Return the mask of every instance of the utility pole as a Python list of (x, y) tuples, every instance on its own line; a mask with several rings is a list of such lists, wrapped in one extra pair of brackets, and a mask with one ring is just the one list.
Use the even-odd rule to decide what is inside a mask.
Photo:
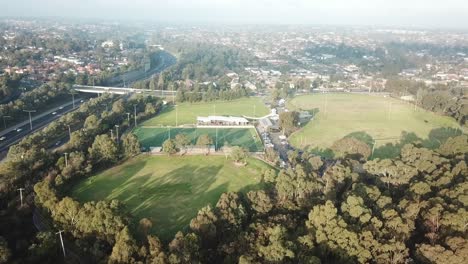
[(28, 112), (29, 114), (30, 126), (30, 130), (33, 130), (32, 121), (31, 113), (36, 112), (36, 110), (23, 110), (24, 112)]
[(119, 143), (119, 125), (115, 125), (116, 129), (116, 135), (117, 143)]
[(10, 116), (3, 116), (4, 129), (5, 128), (6, 130), (6, 118), (13, 118)]
[(60, 239), (63, 252), (64, 257), (66, 257), (66, 255), (63, 239), (62, 234), (64, 231), (62, 230), (58, 232), (55, 234), (59, 234)]
[(136, 128), (137, 124), (137, 120), (136, 109), (136, 106), (138, 105), (134, 104), (134, 124)]
[(68, 153), (65, 152), (64, 154), (65, 158), (65, 164), (67, 168), (68, 166), (68, 158), (67, 157)]
[(23, 191), (26, 189), (22, 188), (20, 188), (17, 190), (21, 193), (20, 194), (21, 208), (23, 205)]
[(130, 126), (130, 113), (126, 113), (127, 115), (128, 126)]

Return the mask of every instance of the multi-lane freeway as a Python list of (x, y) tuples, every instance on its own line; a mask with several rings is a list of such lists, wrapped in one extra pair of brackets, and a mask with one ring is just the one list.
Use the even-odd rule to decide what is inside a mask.
[(156, 54), (154, 59), (158, 61), (159, 64), (147, 71), (141, 70), (137, 70), (125, 73), (117, 77), (113, 78), (107, 82), (110, 85), (116, 87), (130, 87), (135, 82), (144, 80), (148, 79), (152, 77), (156, 74), (171, 66), (175, 64), (177, 60), (172, 54), (163, 51)]
[(58, 119), (61, 116), (73, 110), (78, 108), (86, 99), (79, 99), (81, 98), (75, 100), (75, 108), (73, 108), (73, 102), (68, 102), (60, 106), (53, 109), (47, 111), (36, 116), (32, 112), (32, 131), (31, 129), (29, 120), (23, 122), (15, 126), (0, 132), (0, 153), (6, 151), (12, 145), (20, 141), (24, 137), (33, 132), (45, 126), (54, 120)]
[[(15, 126), (0, 132), (0, 160), (4, 157), (10, 146), (18, 142), (27, 135), (44, 127), (61, 116), (78, 108), (80, 104), (84, 102), (87, 99), (75, 99), (75, 108), (73, 108), (73, 103), (70, 101), (58, 107), (36, 115), (32, 112), (32, 129), (31, 129), (29, 120), (23, 122)], [(155, 67), (146, 72), (142, 71), (136, 71), (120, 79), (115, 79), (114, 85), (123, 87), (125, 79), (125, 85), (128, 85), (134, 82), (147, 79), (173, 65), (176, 63), (176, 58), (168, 52), (161, 52), (157, 54), (160, 63)]]

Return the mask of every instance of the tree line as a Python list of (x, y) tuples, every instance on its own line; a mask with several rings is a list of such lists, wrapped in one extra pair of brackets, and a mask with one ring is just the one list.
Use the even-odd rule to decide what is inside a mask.
[[(52, 199), (51, 192), (47, 193), (46, 185), (38, 184), (36, 195), (33, 195), (33, 187), (36, 182), (46, 183), (64, 192), (73, 182), (97, 170), (106, 168), (125, 158), (131, 157), (140, 153), (140, 146), (136, 137), (130, 133), (123, 133), (135, 123), (153, 116), (160, 110), (161, 102), (156, 97), (150, 97), (134, 96), (126, 99), (108, 95), (104, 95), (82, 104), (78, 110), (67, 114), (50, 124), (44, 129), (29, 136), (10, 148), (6, 161), (0, 165), (0, 192), (1, 202), (2, 222), (1, 233), (10, 245), (15, 245), (7, 251), (20, 263), (26, 262), (35, 263), (49, 260), (57, 257), (57, 252), (45, 250), (52, 249), (56, 242), (54, 233), (46, 232), (36, 233), (32, 220), (32, 211), (35, 199), (38, 205), (42, 194), (46, 195), (46, 199)], [(57, 139), (63, 139), (71, 131), (71, 137), (65, 145), (56, 150), (50, 148)], [(114, 204), (97, 203), (95, 209), (97, 213), (110, 206), (109, 211), (114, 212)], [(17, 191), (20, 187), (24, 188), (24, 206), (19, 206)], [(104, 224), (97, 219), (97, 225)], [(137, 116), (132, 115), (136, 109)], [(48, 208), (42, 205), (38, 208)], [(116, 130), (120, 128), (120, 135)], [(113, 134), (108, 135), (111, 129)]]
[(465, 96), (465, 92), (463, 88), (458, 87), (451, 85), (442, 85), (428, 86), (421, 82), (414, 81), (395, 78), (389, 78), (385, 86), (385, 90), (395, 96), (399, 97), (405, 95), (413, 95), (415, 100), (414, 103), (418, 106), (422, 108), (442, 115), (446, 115), (451, 117), (458, 121), (462, 125), (466, 125), (468, 117), (468, 101)]
[[(435, 151), (413, 144), (404, 145), (398, 158), (366, 161), (343, 157), (328, 163), (308, 152), (289, 154), (289, 168), (278, 171), (271, 169), (263, 173), (264, 188), (246, 193), (224, 193), (215, 205), (202, 208), (190, 222), (188, 230), (176, 234), (173, 240), (166, 244), (153, 235), (148, 234), (145, 239), (136, 239), (122, 205), (116, 201), (80, 204), (65, 196), (60, 197), (60, 188), (46, 179), (35, 186), (37, 205), (49, 209), (57, 226), (69, 230), (67, 236), (73, 236), (79, 245), (90, 250), (93, 259), (115, 263), (405, 263), (412, 261), (419, 263), (464, 263), (467, 259), (467, 216), (465, 196), (466, 189), (468, 138), (465, 134), (447, 140)], [(146, 220), (141, 220), (139, 229), (145, 230), (152, 224)]]

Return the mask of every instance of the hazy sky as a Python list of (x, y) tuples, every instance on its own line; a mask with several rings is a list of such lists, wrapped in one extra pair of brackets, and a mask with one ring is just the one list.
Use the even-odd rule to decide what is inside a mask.
[(240, 24), (320, 24), (343, 25), (384, 25), (391, 26), (468, 28), (468, 0), (196, 0), (50, 0), (1, 0), (0, 7), (0, 16), (33, 16), (37, 17), (46, 16), (81, 18), (100, 18), (116, 20), (122, 19), (141, 20), (151, 20), (170, 23), (181, 22)]

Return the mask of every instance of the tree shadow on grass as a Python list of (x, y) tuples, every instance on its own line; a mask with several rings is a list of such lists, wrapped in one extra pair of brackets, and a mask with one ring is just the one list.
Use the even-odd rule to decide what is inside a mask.
[(354, 138), (366, 144), (371, 148), (372, 148), (374, 143), (374, 139), (367, 133), (363, 131), (355, 131), (357, 132), (353, 132), (345, 136), (344, 138)]
[[(127, 208), (137, 217), (133, 217), (135, 224), (143, 217), (149, 218), (153, 223), (153, 227), (150, 232), (157, 234), (163, 241), (169, 241), (177, 231), (184, 229), (196, 215), (199, 209), (209, 204), (213, 206), (216, 204), (221, 194), (229, 190), (229, 182), (225, 182), (218, 185), (213, 186), (217, 179), (217, 175), (223, 166), (213, 166), (205, 167), (191, 166), (187, 165), (156, 178), (149, 174), (133, 179), (120, 189), (117, 198), (125, 203)], [(244, 186), (243, 191), (251, 190), (259, 187), (251, 186)]]
[[(111, 179), (107, 177), (99, 177), (99, 175), (86, 179), (82, 184), (82, 186), (80, 186), (74, 190), (74, 196), (78, 198), (79, 200), (87, 202), (88, 201), (108, 199), (112, 199), (110, 196), (112, 192), (111, 191), (116, 189), (130, 179), (145, 167), (148, 161), (144, 159), (136, 162), (130, 166), (126, 165), (120, 165), (109, 170), (111, 171), (115, 170), (121, 175), (110, 175)], [(125, 171), (116, 170), (120, 167), (125, 167)]]
[(382, 159), (389, 158), (389, 159), (398, 157), (399, 156), (404, 145), (408, 144), (412, 144), (433, 150), (438, 148), (448, 140), (449, 138), (458, 136), (462, 134), (461, 130), (455, 128), (445, 127), (440, 128), (436, 128), (431, 130), (429, 134), (427, 139), (423, 139), (417, 136), (415, 133), (403, 131), (401, 134), (400, 141), (397, 143), (388, 143), (380, 147), (375, 149), (373, 154), (372, 159), (378, 158)]
[(323, 149), (318, 147), (312, 148), (309, 146), (308, 145), (305, 149), (306, 151), (318, 156), (320, 156), (326, 159), (333, 159), (335, 156), (334, 152), (329, 148), (323, 148)]

